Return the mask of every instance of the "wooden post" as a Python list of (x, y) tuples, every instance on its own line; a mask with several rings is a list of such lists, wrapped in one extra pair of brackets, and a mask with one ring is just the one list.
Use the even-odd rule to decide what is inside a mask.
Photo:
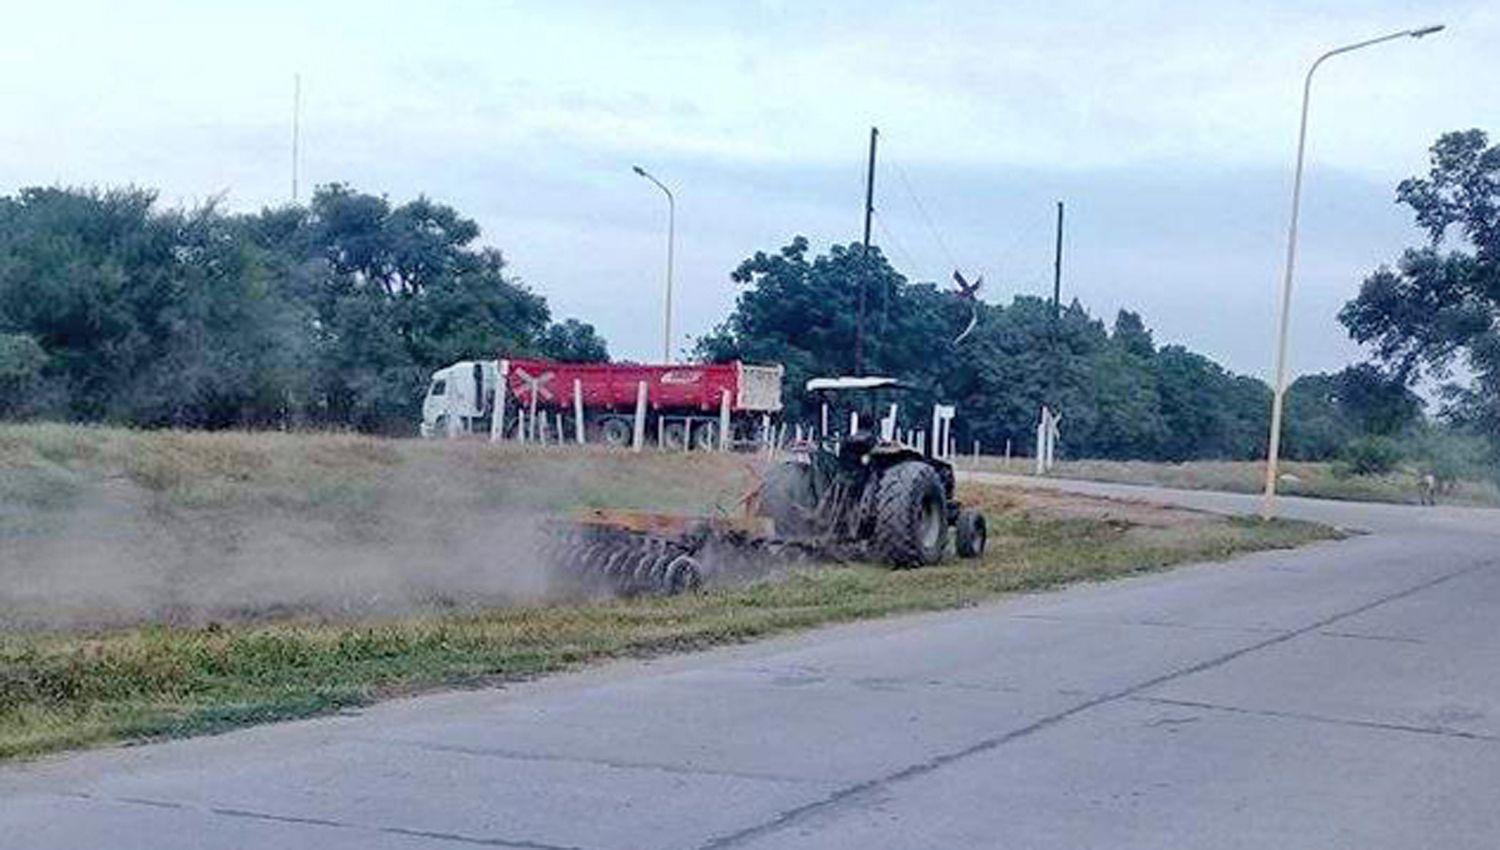
[(684, 443), (683, 448), (684, 453), (690, 452), (692, 447), (692, 431), (693, 427), (691, 419), (685, 417), (683, 427), (683, 439)]
[(490, 442), (501, 442), (504, 438), (504, 431), (506, 407), (508, 361), (500, 359), (497, 363), (497, 376), (490, 434)]
[(1012, 453), (1012, 442), (1010, 438), (1006, 438), (1004, 457), (1006, 471), (1008, 471), (1010, 464)]
[(658, 449), (660, 450), (664, 448), (665, 423), (665, 416), (658, 414)]
[(585, 445), (585, 424), (583, 398), (580, 379), (575, 378), (573, 382), (574, 409), (575, 421), (575, 440), (578, 445)]
[(939, 415), (939, 407), (935, 404), (933, 409), (932, 420), (932, 439), (930, 444), (926, 448), (926, 453), (931, 457), (936, 458), (940, 456), (941, 452), (941, 423)]
[(721, 393), (721, 403), (719, 415), (719, 451), (728, 451), (730, 444), (730, 394), (728, 389), (723, 389)]
[(825, 401), (821, 406), (821, 437), (825, 439), (829, 436), (828, 415), (828, 406)]
[(647, 382), (643, 380), (638, 382), (637, 398), (634, 422), (633, 441), (632, 445), (633, 451), (640, 452), (643, 448), (645, 432), (645, 421), (648, 396)]
[(566, 432), (564, 428), (562, 411), (558, 410), (555, 414), (556, 431), (555, 432), (557, 445), (562, 446), (566, 440)]

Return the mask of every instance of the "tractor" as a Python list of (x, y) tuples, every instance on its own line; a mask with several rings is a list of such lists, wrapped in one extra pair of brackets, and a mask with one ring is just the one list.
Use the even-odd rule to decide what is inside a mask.
[[(768, 469), (759, 497), (759, 512), (772, 520), (777, 538), (840, 551), (850, 556), (879, 560), (899, 569), (938, 564), (946, 554), (950, 526), (953, 530), (955, 554), (966, 559), (982, 556), (988, 534), (983, 514), (955, 500), (955, 477), (951, 464), (897, 441), (893, 432), (883, 435), (867, 427), (854, 426), (847, 435), (814, 437), (794, 444), (787, 459)], [(842, 415), (854, 413), (853, 422), (880, 426), (874, 415), (885, 394), (912, 389), (895, 379), (880, 377), (812, 378), (806, 388)]]

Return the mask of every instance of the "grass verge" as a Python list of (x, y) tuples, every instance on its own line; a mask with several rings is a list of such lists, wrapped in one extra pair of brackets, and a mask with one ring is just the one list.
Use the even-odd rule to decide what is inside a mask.
[(1247, 551), (1289, 547), (1336, 536), (1334, 530), (1308, 523), (1230, 519), (1178, 511), (1170, 522), (1143, 521), (1139, 505), (1119, 516), (1109, 508), (1059, 517), (1028, 510), (1023, 494), (975, 485), (964, 496), (988, 512), (992, 545), (983, 560), (901, 572), (861, 565), (809, 568), (770, 580), (678, 598), (646, 598), (586, 604), (529, 605), (460, 615), (430, 615), (366, 621), (243, 622), (196, 627), (146, 626), (95, 633), (0, 633), (0, 759), (119, 741), (206, 733), (267, 721), (310, 716), (418, 690), (525, 679), (595, 661), (711, 647), (834, 622), (971, 605), (1010, 593), (1127, 575), (1187, 562), (1217, 560)]
[[(1057, 462), (1052, 475), (1056, 477), (1118, 483), (1162, 486), (1170, 488), (1260, 494), (1264, 485), (1264, 463), (1252, 461), (1192, 461), (1180, 463), (1133, 461), (1078, 460)], [(1278, 489), (1281, 494), (1334, 500), (1411, 504), (1420, 503), (1419, 475), (1409, 469), (1378, 475), (1340, 474), (1334, 463), (1283, 461), (1280, 466), (1282, 476)], [(1460, 480), (1449, 483), (1437, 498), (1441, 504), (1500, 508), (1500, 487), (1493, 481)], [(1016, 458), (1009, 461), (989, 456), (960, 461), (960, 468), (980, 471), (1031, 474), (1031, 460)]]

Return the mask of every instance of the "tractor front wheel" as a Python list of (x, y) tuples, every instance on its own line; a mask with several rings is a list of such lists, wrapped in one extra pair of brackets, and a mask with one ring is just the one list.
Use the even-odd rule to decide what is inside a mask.
[(987, 540), (987, 527), (984, 515), (974, 509), (964, 509), (959, 512), (955, 526), (955, 551), (961, 558), (977, 558), (983, 556)]
[(931, 465), (914, 459), (895, 464), (882, 475), (876, 495), (875, 550), (884, 561), (900, 569), (936, 564), (942, 559), (947, 543), (946, 498), (941, 478)]

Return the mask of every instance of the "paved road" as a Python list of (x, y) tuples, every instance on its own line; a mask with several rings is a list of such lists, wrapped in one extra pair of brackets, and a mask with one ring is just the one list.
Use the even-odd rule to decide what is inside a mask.
[[(356, 714), (254, 729), (212, 738), (102, 751), (0, 769), (0, 848), (91, 848), (653, 848), (1487, 848), (1500, 847), (1500, 513), (1288, 501), (1288, 512), (1372, 531), (1351, 540), (1007, 601), (966, 611), (861, 624), (690, 657), (618, 665), (498, 691), (445, 694), (387, 703)], [(1246, 498), (1089, 485), (1085, 489), (1222, 509), (1250, 509)]]

